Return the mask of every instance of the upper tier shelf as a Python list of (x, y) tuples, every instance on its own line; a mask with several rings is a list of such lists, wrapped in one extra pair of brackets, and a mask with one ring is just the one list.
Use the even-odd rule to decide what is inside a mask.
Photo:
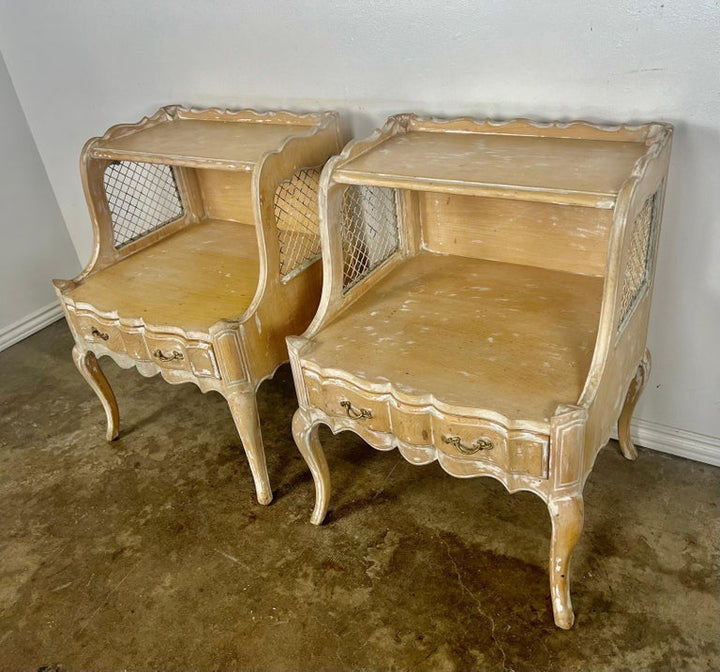
[(539, 201), (612, 209), (621, 186), (630, 175), (635, 164), (649, 149), (648, 143), (639, 137), (636, 141), (600, 140), (510, 134), (506, 133), (411, 130), (388, 137), (359, 155), (338, 166), (333, 174), (335, 181), (348, 184), (362, 184), (409, 189)]
[(280, 148), (289, 138), (310, 135), (317, 131), (317, 126), (312, 126), (307, 123), (275, 123), (264, 121), (179, 118), (165, 118), (143, 126), (127, 127), (127, 131), (97, 139), (90, 151), (94, 158), (169, 164), (191, 167), (210, 167), (228, 170), (251, 171), (266, 152)]

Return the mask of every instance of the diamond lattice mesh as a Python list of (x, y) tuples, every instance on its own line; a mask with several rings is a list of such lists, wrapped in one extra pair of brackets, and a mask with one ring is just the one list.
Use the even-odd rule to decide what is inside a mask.
[(348, 186), (343, 196), (342, 209), (343, 287), (345, 291), (361, 280), (396, 251), (399, 243), (396, 197), (395, 189), (359, 185)]
[(657, 194), (646, 200), (641, 210), (632, 223), (631, 237), (628, 261), (624, 273), (621, 303), (621, 326), (633, 311), (637, 300), (648, 279), (650, 262), (651, 242), (653, 238), (656, 217), (655, 216)]
[(280, 249), (280, 275), (285, 278), (319, 256), (321, 247), (320, 243), (318, 213), (318, 197), (320, 168), (304, 168), (295, 172), (289, 180), (284, 181), (277, 187), (274, 197), (274, 212)]
[(115, 248), (119, 248), (159, 228), (183, 214), (183, 209), (172, 169), (168, 166), (126, 161), (111, 163), (104, 172), (104, 185), (112, 222)]

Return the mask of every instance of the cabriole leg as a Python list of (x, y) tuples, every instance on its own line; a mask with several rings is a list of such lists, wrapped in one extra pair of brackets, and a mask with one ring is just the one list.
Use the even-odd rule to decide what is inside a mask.
[(92, 352), (82, 350), (75, 344), (72, 352), (75, 365), (83, 377), (94, 391), (101, 402), (106, 414), (107, 422), (106, 439), (111, 442), (119, 435), (119, 412), (116, 399), (110, 385), (100, 367), (95, 356)]
[(551, 597), (555, 624), (559, 627), (565, 629), (571, 628), (574, 622), (574, 616), (570, 594), (570, 565), (571, 555), (582, 531), (584, 516), (583, 500), (581, 495), (549, 499), (548, 506), (552, 523), (552, 532), (549, 562), (549, 572)]
[(331, 491), (329, 470), (326, 459), (318, 437), (318, 427), (306, 415), (301, 408), (294, 413), (292, 425), (293, 436), (297, 446), (312, 473), (316, 489), (316, 502), (311, 518), (313, 524), (320, 525), (326, 516)]
[(256, 398), (253, 392), (244, 391), (242, 392), (233, 392), (225, 394), (234, 421), (249, 463), (256, 490), (257, 499), (260, 504), (267, 505), (272, 501), (273, 497), (269, 479), (257, 408)]
[(638, 455), (637, 451), (630, 438), (630, 422), (637, 403), (649, 377), (651, 369), (651, 358), (650, 351), (646, 349), (643, 357), (639, 365), (635, 376), (629, 386), (623, 408), (618, 421), (618, 439), (622, 455), (629, 460), (635, 460)]

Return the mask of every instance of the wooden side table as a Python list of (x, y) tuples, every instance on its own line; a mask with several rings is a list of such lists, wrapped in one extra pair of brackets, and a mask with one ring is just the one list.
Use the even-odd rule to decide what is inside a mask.
[(583, 527), (583, 487), (597, 454), (617, 425), (622, 454), (630, 460), (638, 455), (628, 436), (630, 417), (649, 373), (650, 359), (645, 344), (672, 129), (668, 124), (603, 127), (582, 122), (538, 124), (523, 119), (504, 123), (466, 119), (439, 120), (399, 114), (368, 139), (352, 143), (326, 166), (321, 187), (321, 227), (324, 263), (323, 297), (314, 321), (302, 336), (287, 338), (300, 407), (293, 419), (294, 439), (313, 473), (317, 495), (312, 521), (319, 525), (326, 515), (330, 493), (329, 471), (316, 431), (321, 422), (336, 432), (350, 429), (379, 450), (397, 449), (413, 464), (435, 461), (455, 477), (492, 476), (510, 491), (533, 491), (547, 503), (552, 522), (549, 574), (555, 624), (569, 629), (575, 621), (569, 591), (569, 559)]
[(192, 110), (171, 105), (134, 124), (115, 126), (85, 145), (81, 159), (83, 185), (93, 225), (94, 243), (92, 259), (76, 279), (53, 281), (75, 341), (73, 355), (77, 367), (98, 396), (107, 414), (107, 440), (118, 437), (119, 418), (116, 400), (96, 358), (107, 355), (123, 368), (135, 367), (145, 376), (160, 374), (169, 383), (194, 382), (202, 391), (216, 390), (226, 398), (246, 452), (260, 504), (272, 501), (255, 399), (256, 388), (287, 358), (284, 336), (304, 330), (316, 310), (321, 286), (320, 246), (317, 211), (317, 186), (322, 165), (341, 148), (338, 118), (334, 113), (297, 115), (286, 112)]

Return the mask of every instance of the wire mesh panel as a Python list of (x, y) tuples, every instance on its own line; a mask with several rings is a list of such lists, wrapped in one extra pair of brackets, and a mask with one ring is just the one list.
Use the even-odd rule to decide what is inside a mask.
[(656, 192), (653, 196), (649, 197), (632, 223), (630, 245), (628, 259), (624, 274), (621, 301), (621, 316), (620, 327), (622, 328), (634, 309), (648, 283), (652, 256), (652, 247), (655, 236), (655, 228), (657, 224), (657, 204), (660, 192)]
[(342, 208), (343, 288), (346, 291), (366, 276), (396, 251), (399, 244), (396, 193), (394, 189), (360, 185), (348, 186), (344, 193)]
[(183, 209), (174, 175), (170, 166), (126, 161), (111, 163), (106, 169), (104, 175), (104, 186), (112, 221), (115, 248), (119, 248), (159, 228), (183, 215)]
[(286, 280), (319, 257), (321, 248), (319, 232), (318, 199), (320, 168), (304, 168), (295, 172), (290, 179), (279, 184), (274, 194), (274, 213), (280, 250), (280, 275)]

